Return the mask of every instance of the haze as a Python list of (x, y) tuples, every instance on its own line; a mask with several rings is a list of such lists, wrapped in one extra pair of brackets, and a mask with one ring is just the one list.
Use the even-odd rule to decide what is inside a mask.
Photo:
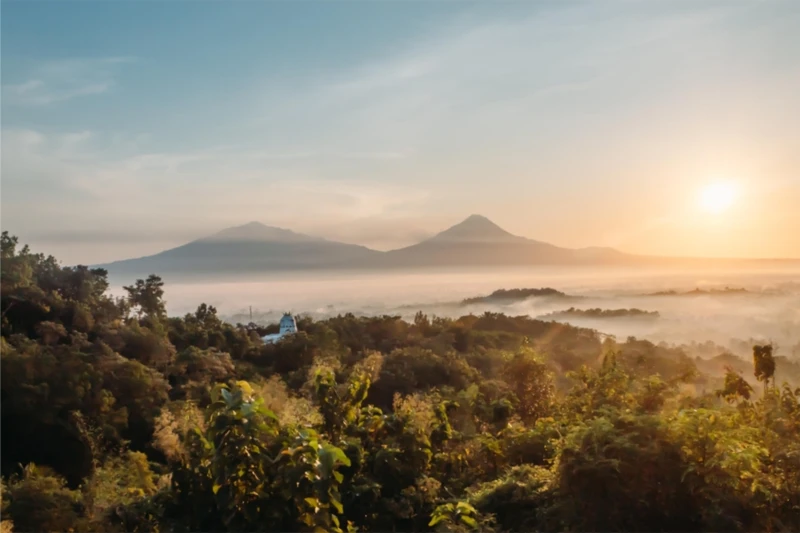
[(478, 212), (515, 234), (567, 247), (610, 246), (628, 253), (704, 257), (800, 257), (800, 125), (800, 3), (791, 0), (763, 2), (192, 2), (2, 2), (2, 225), (24, 241), (71, 264), (92, 264), (152, 254), (251, 220), (383, 250), (410, 245)]
[[(582, 309), (600, 308), (607, 309), (636, 308), (661, 313), (659, 320), (647, 322), (622, 318), (598, 321), (579, 319), (561, 320), (623, 338), (633, 336), (670, 344), (712, 341), (726, 347), (744, 345), (744, 353), (751, 349), (745, 341), (774, 342), (783, 354), (800, 356), (800, 285), (797, 267), (791, 268), (707, 270), (689, 270), (566, 268), (508, 269), (497, 271), (475, 271), (421, 272), (394, 274), (377, 273), (295, 274), (269, 276), (243, 282), (211, 283), (205, 281), (196, 283), (166, 282), (166, 297), (169, 314), (181, 315), (195, 310), (200, 301), (213, 305), (231, 322), (275, 323), (285, 311), (321, 319), (349, 312), (366, 316), (397, 315), (411, 321), (418, 311), (438, 316), (456, 317), (487, 312), (500, 312), (513, 316), (526, 315), (537, 317), (571, 307)], [(489, 294), (497, 288), (552, 287), (581, 299), (576, 301), (541, 298), (530, 298), (504, 303), (481, 303), (464, 306), (459, 303), (466, 298)], [(662, 291), (720, 290), (727, 287), (749, 291), (741, 295), (647, 296)], [(119, 285), (111, 289), (114, 294), (125, 294)]]

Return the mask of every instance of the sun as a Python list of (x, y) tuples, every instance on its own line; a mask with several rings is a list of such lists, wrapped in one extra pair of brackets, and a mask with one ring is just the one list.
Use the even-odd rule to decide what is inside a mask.
[(700, 191), (699, 198), (700, 207), (707, 212), (716, 214), (724, 212), (730, 208), (735, 202), (737, 195), (737, 188), (733, 182), (715, 182), (706, 186)]

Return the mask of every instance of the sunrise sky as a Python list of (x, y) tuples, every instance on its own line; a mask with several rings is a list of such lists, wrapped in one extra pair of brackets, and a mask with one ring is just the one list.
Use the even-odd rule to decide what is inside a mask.
[(252, 220), (385, 250), (413, 243), (476, 212), (513, 233), (567, 247), (610, 246), (632, 253), (691, 256), (800, 257), (800, 1), (497, 2), (427, 1), (346, 2), (2, 1), (2, 226), (26, 242), (69, 263), (91, 263), (149, 254)]

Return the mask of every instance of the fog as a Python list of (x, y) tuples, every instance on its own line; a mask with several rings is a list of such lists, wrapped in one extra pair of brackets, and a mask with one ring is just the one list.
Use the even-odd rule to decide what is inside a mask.
[[(259, 323), (275, 322), (284, 311), (323, 318), (349, 312), (358, 315), (398, 315), (410, 320), (420, 310), (430, 315), (457, 317), (472, 313), (496, 312), (537, 317), (572, 307), (610, 309), (633, 308), (659, 312), (660, 318), (601, 318), (569, 317), (560, 321), (594, 329), (623, 339), (629, 336), (676, 344), (711, 341), (736, 351), (737, 343), (754, 340), (775, 342), (781, 355), (800, 355), (800, 269), (776, 267), (768, 270), (690, 271), (566, 268), (542, 268), (498, 271), (418, 272), (383, 274), (354, 272), (329, 274), (312, 273), (277, 275), (238, 281), (180, 283), (165, 279), (165, 295), (169, 314), (182, 314), (193, 311), (202, 302), (214, 305), (222, 316), (233, 322), (249, 322), (252, 306), (252, 321)], [(534, 297), (519, 301), (461, 305), (463, 298), (486, 295), (498, 289), (553, 287), (575, 298)], [(657, 296), (647, 295), (662, 291), (719, 290), (727, 287), (747, 289), (746, 293)], [(123, 291), (118, 285), (112, 291), (119, 294)]]

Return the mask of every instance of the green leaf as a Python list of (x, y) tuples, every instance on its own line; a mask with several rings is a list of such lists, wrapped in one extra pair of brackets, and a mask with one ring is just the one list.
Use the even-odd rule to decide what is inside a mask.
[(318, 505), (318, 501), (316, 498), (312, 497), (308, 497), (303, 500), (310, 506), (313, 507), (317, 507)]
[(334, 498), (332, 498), (330, 503), (336, 510), (339, 514), (343, 514), (343, 505), (339, 501)]
[(335, 446), (330, 444), (326, 444), (321, 451), (331, 454), (336, 463), (341, 464), (345, 466), (351, 466), (350, 459), (346, 455), (344, 451), (339, 448)]
[(432, 527), (436, 525), (445, 519), (445, 515), (437, 515), (439, 516), (434, 516), (427, 526)]
[(216, 495), (221, 487), (221, 485), (215, 483), (212, 487), (212, 493)]
[(477, 521), (473, 518), (469, 516), (463, 514), (460, 518), (462, 522), (471, 527), (472, 528), (477, 528)]
[(228, 390), (223, 388), (222, 390), (221, 388), (221, 394), (226, 404), (230, 407), (232, 406), (232, 401), (233, 399), (231, 394)]
[(459, 501), (457, 504), (456, 509), (462, 512), (468, 512), (471, 514), (477, 513), (477, 511), (473, 506), (468, 503), (463, 501)]
[(236, 384), (238, 387), (244, 394), (244, 395), (248, 397), (253, 395), (253, 390), (250, 384), (246, 381), (240, 380), (242, 381), (237, 381)]

